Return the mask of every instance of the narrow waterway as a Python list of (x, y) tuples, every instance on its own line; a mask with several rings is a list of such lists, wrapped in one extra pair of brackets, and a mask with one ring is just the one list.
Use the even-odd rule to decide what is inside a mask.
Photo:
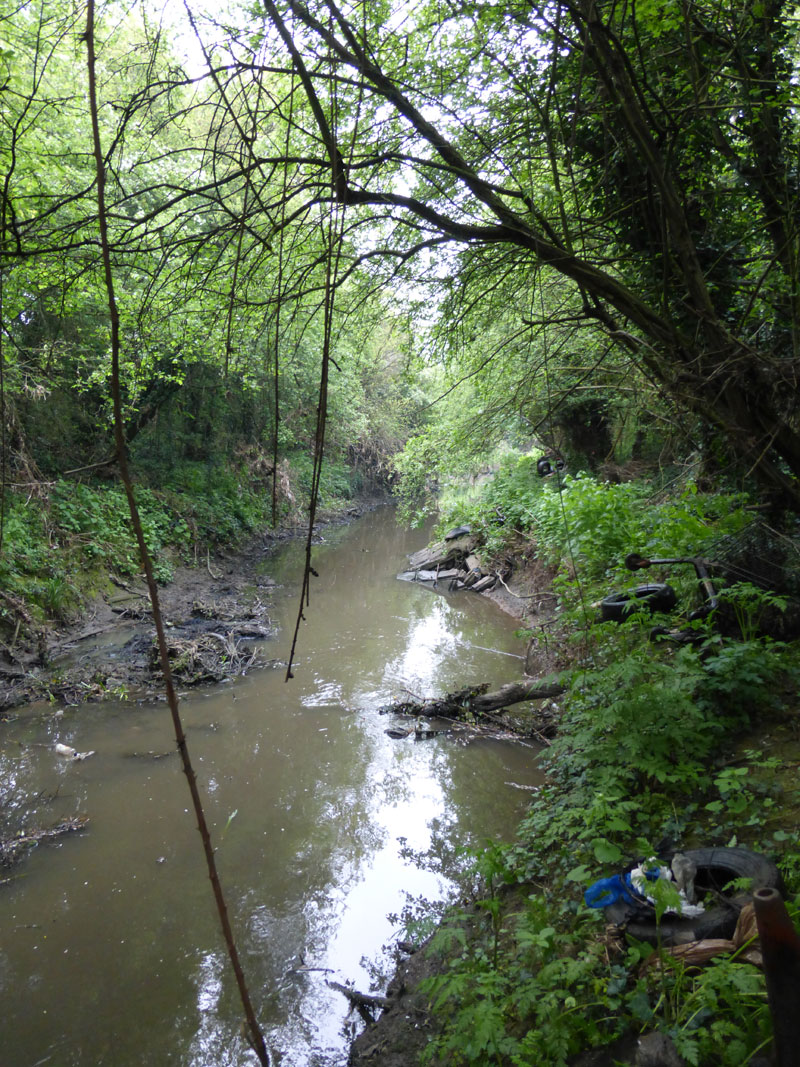
[[(345, 998), (325, 985), (328, 978), (368, 990), (376, 971), (391, 969), (385, 946), (402, 933), (392, 919), (418, 898), (442, 899), (449, 893), (462, 847), (512, 835), (538, 777), (533, 750), (493, 741), (461, 745), (443, 737), (424, 742), (389, 740), (378, 707), (408, 694), (431, 695), (482, 681), (499, 683), (520, 677), (522, 648), (512, 620), (483, 598), (467, 594), (441, 595), (395, 578), (408, 553), (423, 546), (425, 534), (400, 530), (390, 509), (382, 509), (347, 527), (327, 529), (313, 556), (317, 571), (292, 682), (273, 668), (184, 698), (188, 740), (214, 832), (221, 875), (250, 986), (270, 1046), (286, 1067), (344, 1067), (349, 1036)], [(52, 793), (51, 819), (80, 812), (91, 819), (85, 831), (39, 847), (0, 889), (0, 1064), (4, 1067), (150, 1064), (213, 1067), (256, 1063), (240, 1033), (241, 1010), (217, 926), (204, 861), (164, 704), (118, 703), (70, 709), (36, 706), (1, 728), (0, 773), (21, 797)], [(266, 645), (268, 657), (288, 657), (303, 551), (298, 542), (283, 548), (264, 565), (280, 584), (272, 615), (281, 632)], [(96, 753), (84, 762), (66, 762), (52, 751), (56, 741)]]

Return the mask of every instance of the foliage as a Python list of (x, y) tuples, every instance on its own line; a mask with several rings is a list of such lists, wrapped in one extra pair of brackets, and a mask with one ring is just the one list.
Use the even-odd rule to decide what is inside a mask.
[(478, 862), (484, 878), (483, 899), (444, 928), (435, 943), (446, 959), (442, 971), (427, 983), (439, 1026), (426, 1060), (466, 1065), (567, 1064), (572, 1056), (591, 1047), (610, 1046), (625, 1033), (662, 1029), (689, 1064), (745, 1062), (772, 1037), (762, 974), (734, 954), (698, 971), (631, 940), (618, 951), (599, 938), (600, 916), (582, 905), (581, 891), (596, 880), (669, 849), (702, 844), (744, 844), (776, 853), (796, 892), (800, 889), (797, 834), (771, 829), (780, 815), (780, 786), (774, 779), (776, 759), (751, 750), (731, 765), (715, 766), (715, 758), (737, 735), (774, 715), (794, 689), (800, 668), (796, 648), (759, 635), (756, 623), (762, 611), (782, 599), (751, 585), (732, 591), (742, 619), (736, 638), (721, 638), (709, 620), (697, 624), (696, 643), (677, 645), (646, 640), (652, 617), (639, 611), (624, 623), (591, 624), (579, 604), (597, 599), (608, 586), (609, 561), (641, 546), (647, 554), (693, 554), (728, 532), (736, 534), (747, 520), (740, 497), (699, 493), (691, 482), (670, 498), (646, 485), (618, 486), (581, 475), (543, 481), (535, 476), (535, 456), (509, 457), (476, 501), (460, 505), (442, 521), (469, 521), (501, 547), (510, 527), (537, 543), (538, 551), (577, 567), (580, 583), (565, 573), (560, 584), (562, 611), (555, 629), (563, 642), (580, 626), (575, 666), (560, 676), (566, 685), (558, 735), (541, 760), (548, 780), (534, 800), (512, 846), (489, 848)]
[[(552, 925), (553, 913), (541, 896), (535, 895), (526, 899), (523, 912), (505, 917), (500, 933), (501, 949), (490, 957), (480, 941), (463, 939), (459, 926), (443, 928), (434, 941), (433, 951), (445, 952), (451, 959), (446, 971), (424, 982), (423, 990), (431, 996), (434, 1010), (442, 1014), (448, 1023), (443, 1033), (429, 1045), (423, 1063), (436, 1059), (455, 1064), (566, 1064), (568, 1056), (612, 1036), (617, 1028), (596, 996), (598, 990), (596, 971), (602, 948), (597, 944), (577, 955), (573, 953), (579, 937), (590, 933), (591, 924), (585, 917), (572, 932), (564, 933)], [(466, 923), (466, 915), (455, 922)]]
[[(352, 498), (360, 487), (358, 474), (349, 468), (342, 462), (329, 461), (324, 464), (320, 481), (320, 503), (323, 507), (338, 502), (346, 501)], [(297, 488), (307, 500), (311, 491), (313, 465), (311, 457), (304, 453), (298, 453), (290, 458)]]
[[(465, 407), (480, 417), (494, 444), (502, 422), (511, 441), (534, 413), (533, 432), (548, 419), (576, 432), (589, 464), (600, 464), (614, 435), (640, 436), (612, 411), (615, 392), (643, 393), (665, 424), (686, 421), (685, 432), (709, 457), (735, 458), (741, 478), (756, 477), (796, 507), (797, 427), (790, 396), (796, 360), (798, 234), (793, 211), (798, 186), (793, 152), (797, 134), (795, 67), (799, 32), (792, 5), (649, 4), (598, 9), (593, 3), (417, 5), (398, 21), (381, 4), (366, 14), (354, 4), (267, 4), (270, 20), (287, 41), (287, 20), (303, 24), (303, 38), (291, 57), (302, 71), (317, 149), (302, 169), (307, 188), (325, 188), (338, 155), (355, 160), (338, 175), (337, 202), (347, 205), (356, 261), (393, 282), (397, 274), (419, 287), (428, 280), (432, 317), (443, 308), (438, 356), (464, 353)], [(335, 56), (336, 109), (329, 113), (329, 88), (317, 73), (316, 57), (326, 51)], [(483, 369), (512, 362), (508, 376), (494, 369), (472, 390)], [(655, 404), (647, 378), (667, 397)], [(479, 388), (496, 382), (506, 387), (492, 394)], [(412, 275), (415, 254), (423, 269)]]
[[(734, 956), (721, 958), (699, 972), (665, 955), (654, 968), (650, 947), (631, 943), (619, 953), (597, 938), (598, 916), (582, 906), (578, 893), (596, 878), (656, 852), (652, 842), (665, 839), (676, 843), (698, 837), (709, 843), (751, 843), (763, 851), (765, 826), (775, 815), (775, 788), (769, 785), (772, 763), (753, 751), (745, 765), (710, 772), (710, 756), (741, 722), (742, 708), (732, 710), (705, 686), (705, 662), (696, 652), (682, 648), (676, 660), (663, 662), (653, 646), (643, 645), (618, 660), (612, 655), (606, 668), (573, 676), (559, 737), (547, 754), (549, 784), (539, 793), (520, 829), (517, 845), (490, 849), (483, 859), (486, 899), (477, 910), (487, 915), (481, 928), (473, 913), (452, 918), (460, 937), (446, 926), (435, 941), (447, 957), (446, 967), (426, 984), (441, 1029), (429, 1047), (427, 1059), (469, 1065), (566, 1064), (579, 1050), (611, 1044), (628, 1030), (663, 1029), (690, 1064), (743, 1062), (771, 1038), (762, 973)], [(761, 679), (762, 706), (791, 662), (785, 657)], [(787, 846), (786, 864), (796, 864), (796, 839), (779, 832), (773, 842)], [(496, 890), (502, 882), (518, 887), (514, 892)]]
[(624, 557), (634, 551), (646, 556), (665, 557), (701, 555), (723, 536), (738, 534), (750, 520), (744, 508), (747, 499), (738, 494), (700, 493), (692, 480), (686, 483), (677, 496), (665, 494), (645, 480), (617, 483), (602, 481), (586, 473), (564, 474), (544, 479), (536, 474), (537, 453), (509, 453), (495, 474), (469, 503), (453, 505), (441, 518), (440, 529), (458, 522), (469, 522), (482, 537), (489, 555), (500, 555), (507, 541), (519, 532), (534, 539), (540, 556), (551, 562), (566, 560), (580, 567), (583, 578), (617, 575)]
[[(10, 495), (6, 503), (5, 551), (0, 560), (0, 577), (7, 592), (29, 599), (44, 618), (63, 619), (80, 606), (83, 590), (91, 591), (108, 571), (124, 576), (138, 574), (140, 565), (124, 492), (118, 485), (69, 483), (58, 480), (43, 499), (24, 500)], [(212, 543), (231, 543), (267, 520), (270, 504), (269, 493), (241, 492), (246, 471), (215, 470), (186, 464), (173, 471), (172, 485), (157, 491), (140, 485), (136, 492), (147, 547), (155, 562), (155, 575), (161, 583), (170, 580), (175, 559), (190, 560), (192, 551)]]

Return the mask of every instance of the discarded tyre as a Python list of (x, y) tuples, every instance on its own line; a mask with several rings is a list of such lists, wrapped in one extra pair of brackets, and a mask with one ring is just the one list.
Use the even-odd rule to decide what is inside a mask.
[(563, 459), (552, 456), (546, 456), (540, 458), (537, 462), (537, 474), (541, 477), (547, 477), (553, 474), (555, 470), (560, 471), (565, 468), (565, 463)]
[(624, 621), (631, 612), (645, 610), (663, 612), (670, 612), (677, 604), (677, 596), (674, 589), (666, 583), (649, 583), (621, 593), (612, 593), (601, 601), (600, 609), (602, 621)]
[[(656, 923), (654, 908), (645, 901), (633, 904), (620, 900), (604, 909), (607, 920), (622, 927), (636, 939), (654, 944), (674, 945), (712, 938), (732, 938), (741, 909), (752, 900), (753, 890), (760, 888), (784, 889), (780, 873), (774, 863), (764, 856), (742, 848), (719, 848), (684, 849), (683, 855), (698, 866), (694, 881), (698, 898), (707, 906), (703, 914), (695, 918), (685, 918), (672, 914), (665, 914), (660, 923)], [(751, 879), (751, 887), (746, 890), (725, 890), (735, 879)]]
[(471, 527), (468, 525), (463, 525), (452, 529), (444, 535), (444, 541), (446, 542), (471, 534)]

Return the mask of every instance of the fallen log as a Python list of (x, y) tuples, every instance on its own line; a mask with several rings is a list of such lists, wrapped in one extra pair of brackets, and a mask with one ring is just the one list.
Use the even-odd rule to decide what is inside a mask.
[(509, 683), (494, 692), (488, 692), (488, 683), (447, 694), (441, 698), (433, 698), (422, 701), (405, 701), (380, 708), (380, 714), (397, 714), (462, 720), (471, 716), (488, 714), (516, 703), (557, 697), (565, 692), (565, 687), (558, 682), (544, 683), (537, 681)]
[(506, 706), (528, 700), (535, 700), (553, 698), (562, 695), (565, 691), (565, 687), (559, 683), (555, 682), (544, 685), (536, 682), (517, 682), (508, 683), (495, 692), (479, 694), (472, 699), (470, 706), (471, 710), (476, 713), (484, 713), (497, 710)]
[(326, 984), (331, 988), (343, 994), (349, 1001), (351, 1008), (355, 1008), (368, 1026), (376, 1021), (374, 1013), (378, 1009), (388, 1008), (392, 1002), (390, 998), (362, 993), (343, 984), (329, 979)]
[(391, 1001), (388, 997), (362, 993), (337, 981), (328, 980), (326, 984), (331, 988), (342, 993), (353, 1005), (360, 1005), (372, 1008), (385, 1008), (390, 1005)]

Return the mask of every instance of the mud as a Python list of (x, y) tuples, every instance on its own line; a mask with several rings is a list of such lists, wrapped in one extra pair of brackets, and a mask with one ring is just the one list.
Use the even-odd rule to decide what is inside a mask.
[[(128, 580), (110, 574), (108, 590), (92, 600), (81, 614), (63, 625), (41, 631), (34, 643), (0, 654), (0, 713), (43, 698), (57, 704), (73, 705), (115, 697), (143, 700), (158, 699), (163, 683), (157, 653), (150, 601), (143, 575)], [(196, 566), (176, 566), (171, 583), (159, 588), (159, 602), (167, 633), (170, 661), (177, 685), (184, 687), (218, 681), (261, 667), (278, 665), (265, 650), (264, 640), (275, 634), (269, 616), (271, 594), (277, 586), (267, 573), (269, 555), (279, 543), (305, 536), (306, 529), (298, 526), (252, 537), (238, 548), (200, 558)], [(325, 516), (319, 526), (348, 522), (386, 502), (369, 498), (341, 514)]]

